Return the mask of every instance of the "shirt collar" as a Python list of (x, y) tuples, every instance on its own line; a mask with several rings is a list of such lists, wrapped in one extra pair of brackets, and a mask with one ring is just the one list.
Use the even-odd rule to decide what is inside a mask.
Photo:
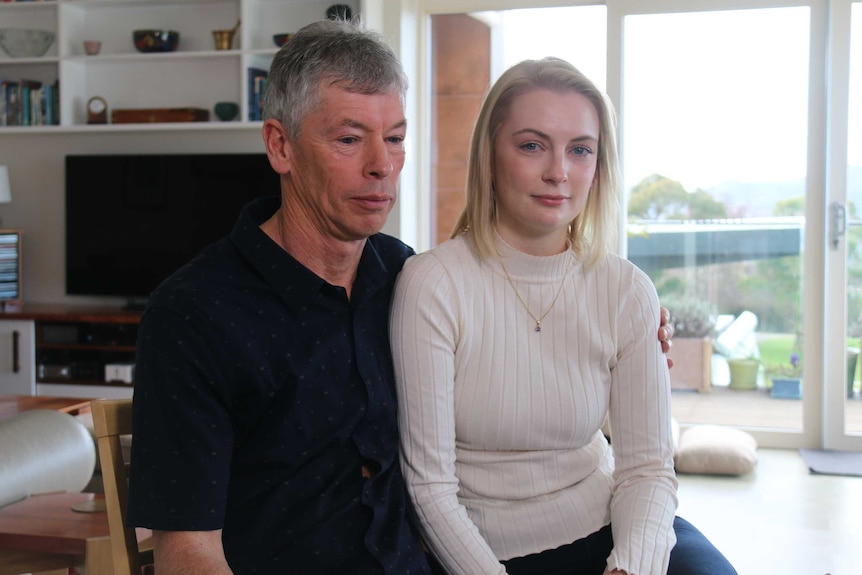
[[(261, 229), (260, 225), (272, 216), (282, 203), (279, 195), (255, 200), (246, 205), (242, 210), (230, 238), (242, 256), (282, 298), (288, 307), (300, 307), (325, 291), (329, 293), (340, 289), (330, 284), (305, 267), (277, 244)], [(386, 285), (389, 275), (376, 247), (376, 236), (372, 236), (365, 244), (352, 291), (351, 301), (354, 305), (360, 303)]]

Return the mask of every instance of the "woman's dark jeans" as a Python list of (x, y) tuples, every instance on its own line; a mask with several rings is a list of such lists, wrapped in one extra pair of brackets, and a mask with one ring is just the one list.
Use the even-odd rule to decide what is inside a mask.
[[(503, 562), (509, 575), (603, 575), (606, 565), (606, 560), (613, 546), (610, 524), (585, 538), (564, 546), (539, 553), (511, 559)], [(717, 550), (701, 532), (684, 519), (676, 517), (673, 524), (677, 541), (671, 552), (667, 575), (737, 575), (736, 571), (723, 555)]]

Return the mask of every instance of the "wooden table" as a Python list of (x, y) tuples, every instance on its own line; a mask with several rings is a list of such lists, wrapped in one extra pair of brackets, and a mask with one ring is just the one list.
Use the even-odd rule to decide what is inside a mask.
[(54, 410), (74, 415), (89, 411), (90, 398), (74, 398), (43, 396), (13, 395), (0, 395), (0, 419), (10, 417), (29, 410), (40, 409)]
[(13, 504), (0, 508), (0, 575), (12, 575), (29, 572), (33, 568), (43, 569), (45, 573), (67, 573), (69, 567), (85, 567), (87, 575), (112, 575), (113, 569), (107, 515), (106, 511), (88, 512), (79, 512), (72, 510), (72, 506), (94, 501), (104, 501), (104, 495), (88, 493), (53, 493), (33, 496)]

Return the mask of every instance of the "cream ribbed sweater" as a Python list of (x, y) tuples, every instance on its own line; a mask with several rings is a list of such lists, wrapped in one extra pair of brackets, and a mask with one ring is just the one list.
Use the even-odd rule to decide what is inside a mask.
[[(403, 471), (426, 541), (451, 574), (486, 575), (505, 572), (499, 561), (569, 544), (612, 522), (615, 545), (608, 566), (639, 575), (664, 574), (674, 538), (672, 523), (676, 507), (676, 481), (673, 470), (668, 369), (658, 341), (659, 307), (656, 291), (647, 276), (627, 261), (613, 255), (589, 270), (574, 259), (569, 265), (562, 293), (538, 331), (496, 258), (479, 261), (463, 235), (408, 260), (399, 278), (393, 302), (391, 333), (398, 389)], [(514, 283), (534, 315), (542, 316), (553, 300), (573, 252), (539, 258), (518, 252), (498, 239), (499, 248)], [(607, 413), (613, 430), (613, 453), (599, 430)]]

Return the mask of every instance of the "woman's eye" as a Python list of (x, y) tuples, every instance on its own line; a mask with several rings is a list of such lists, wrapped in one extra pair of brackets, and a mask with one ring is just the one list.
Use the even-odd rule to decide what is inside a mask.
[(576, 155), (589, 155), (593, 153), (592, 149), (586, 146), (575, 146), (571, 151)]
[(526, 142), (528, 143), (521, 144), (520, 148), (523, 150), (528, 151), (534, 151), (538, 150), (540, 147), (539, 143), (534, 142)]

